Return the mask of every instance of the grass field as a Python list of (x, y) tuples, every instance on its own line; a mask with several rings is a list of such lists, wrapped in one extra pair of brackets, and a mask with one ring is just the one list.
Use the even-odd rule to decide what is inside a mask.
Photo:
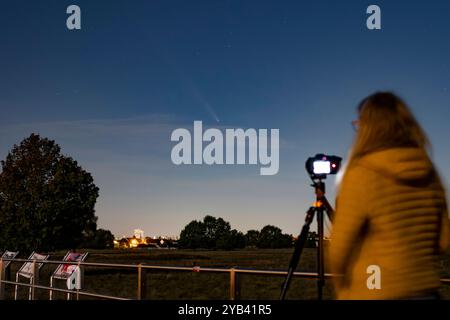
[[(121, 263), (132, 264), (144, 263), (153, 265), (180, 266), (222, 267), (226, 268), (237, 267), (270, 270), (286, 270), (292, 253), (292, 249), (250, 249), (231, 251), (158, 250), (157, 250), (116, 250), (91, 251), (87, 262)], [(229, 299), (229, 274), (223, 274), (200, 272), (176, 272), (172, 271), (160, 272), (150, 271), (147, 275), (146, 299)], [(136, 271), (114, 268), (85, 267), (84, 291), (127, 298), (136, 299), (138, 278)], [(240, 275), (241, 289), (241, 299), (278, 299), (284, 277), (270, 276)], [(314, 279), (293, 279), (287, 299), (317, 299), (317, 285)], [(316, 272), (316, 249), (305, 249), (298, 270)], [(56, 266), (52, 265), (45, 265), (42, 269), (39, 283), (43, 285), (49, 285), (49, 279)], [(441, 262), (444, 271), (443, 276), (450, 278), (450, 256), (446, 256)], [(441, 294), (444, 299), (450, 299), (450, 285), (442, 285)], [(323, 292), (326, 299), (332, 298), (332, 287), (328, 281)], [(48, 299), (48, 291), (38, 289), (37, 294), (38, 299)], [(51, 255), (50, 260), (60, 260), (66, 252), (57, 252)], [(19, 298), (27, 299), (28, 290), (23, 287), (19, 290)], [(8, 300), (13, 298), (13, 286), (7, 285), (6, 291)], [(15, 263), (11, 269), (11, 278), (15, 279), (15, 273), (20, 265)], [(55, 293), (55, 299), (64, 299), (65, 295), (61, 293)], [(60, 281), (56, 287), (65, 288), (65, 283)], [(89, 297), (80, 297), (81, 300)]]

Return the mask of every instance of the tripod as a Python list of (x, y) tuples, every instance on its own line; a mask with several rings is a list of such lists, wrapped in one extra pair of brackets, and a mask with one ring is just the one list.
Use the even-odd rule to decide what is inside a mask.
[(289, 264), (288, 273), (283, 284), (280, 296), (280, 300), (284, 300), (294, 273), (298, 265), (304, 247), (307, 240), (310, 227), (315, 215), (317, 216), (318, 236), (319, 238), (317, 250), (317, 259), (318, 277), (317, 281), (318, 293), (318, 299), (321, 300), (323, 295), (323, 287), (325, 283), (324, 264), (324, 250), (323, 246), (324, 230), (324, 211), (327, 215), (331, 222), (334, 212), (331, 206), (325, 196), (325, 183), (321, 180), (326, 178), (322, 176), (318, 177), (311, 175), (311, 178), (313, 182), (312, 187), (315, 188), (316, 200), (313, 206), (309, 208), (306, 214), (305, 222), (296, 243), (294, 251)]

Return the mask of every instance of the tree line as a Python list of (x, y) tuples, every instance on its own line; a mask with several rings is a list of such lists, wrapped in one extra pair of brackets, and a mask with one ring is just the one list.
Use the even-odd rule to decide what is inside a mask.
[(221, 218), (216, 218), (207, 214), (202, 221), (194, 220), (187, 224), (181, 232), (178, 244), (180, 248), (199, 249), (199, 248), (208, 249), (220, 249), (224, 250), (237, 249), (248, 247), (263, 248), (289, 248), (293, 246), (294, 242), (292, 235), (282, 233), (281, 229), (272, 225), (266, 225), (260, 230), (248, 230), (245, 234), (241, 232), (231, 228), (230, 223)]

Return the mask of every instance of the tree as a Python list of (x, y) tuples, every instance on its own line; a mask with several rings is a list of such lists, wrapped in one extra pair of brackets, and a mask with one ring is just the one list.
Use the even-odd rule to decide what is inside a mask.
[(292, 236), (287, 234), (283, 234), (280, 228), (270, 225), (266, 225), (261, 231), (259, 236), (258, 245), (259, 248), (283, 248), (292, 247)]
[(180, 238), (178, 243), (181, 248), (193, 248), (191, 249), (200, 248), (205, 248), (205, 244), (206, 236), (205, 238), (206, 230), (204, 224), (200, 221), (192, 221), (181, 231)]
[(73, 158), (63, 155), (59, 146), (54, 141), (32, 134), (18, 145), (14, 145), (5, 160), (1, 162), (2, 170), (0, 177), (0, 249), (18, 250), (25, 251), (40, 250), (45, 251), (78, 247), (85, 239), (95, 233), (97, 219), (94, 208), (98, 193), (98, 189), (95, 185), (91, 174), (82, 169)]
[(204, 217), (203, 222), (205, 229), (205, 242), (206, 248), (211, 248), (209, 249), (217, 248), (217, 241), (222, 238), (228, 236), (231, 230), (230, 223), (225, 221), (221, 218), (216, 218), (212, 216), (208, 215)]
[(106, 249), (113, 248), (114, 246), (114, 235), (110, 232), (112, 231), (101, 229), (97, 229), (93, 234), (91, 237), (86, 238), (84, 243), (82, 245), (83, 248), (102, 249)]
[(123, 238), (119, 240), (119, 248), (125, 248), (125, 249), (130, 247), (130, 244), (128, 239), (127, 238)]
[(246, 243), (246, 239), (243, 233), (234, 229), (223, 235), (216, 241), (216, 248), (225, 250), (238, 249), (245, 248)]
[(192, 221), (182, 230), (178, 244), (181, 248), (190, 248), (194, 249), (198, 248), (213, 249), (223, 249), (228, 250), (238, 248), (244, 248), (246, 243), (244, 234), (236, 230), (231, 230), (230, 223), (221, 218), (218, 218), (208, 215), (204, 217), (203, 221)]
[(245, 236), (246, 240), (246, 246), (251, 247), (256, 247), (258, 244), (260, 233), (259, 231), (255, 230), (248, 230)]

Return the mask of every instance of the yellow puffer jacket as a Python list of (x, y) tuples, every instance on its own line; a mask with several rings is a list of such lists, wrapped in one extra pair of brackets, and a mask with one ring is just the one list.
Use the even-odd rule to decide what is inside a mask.
[[(396, 148), (375, 152), (365, 156), (353, 163), (347, 170), (342, 181), (337, 199), (335, 216), (328, 255), (332, 273), (344, 275), (335, 280), (337, 299), (391, 299), (425, 296), (439, 287), (439, 269), (438, 262), (439, 254), (447, 249), (449, 242), (449, 222), (445, 191), (425, 151), (415, 148)], [(368, 267), (374, 265), (379, 267), (381, 289), (368, 289), (368, 278), (373, 285), (373, 271)]]

